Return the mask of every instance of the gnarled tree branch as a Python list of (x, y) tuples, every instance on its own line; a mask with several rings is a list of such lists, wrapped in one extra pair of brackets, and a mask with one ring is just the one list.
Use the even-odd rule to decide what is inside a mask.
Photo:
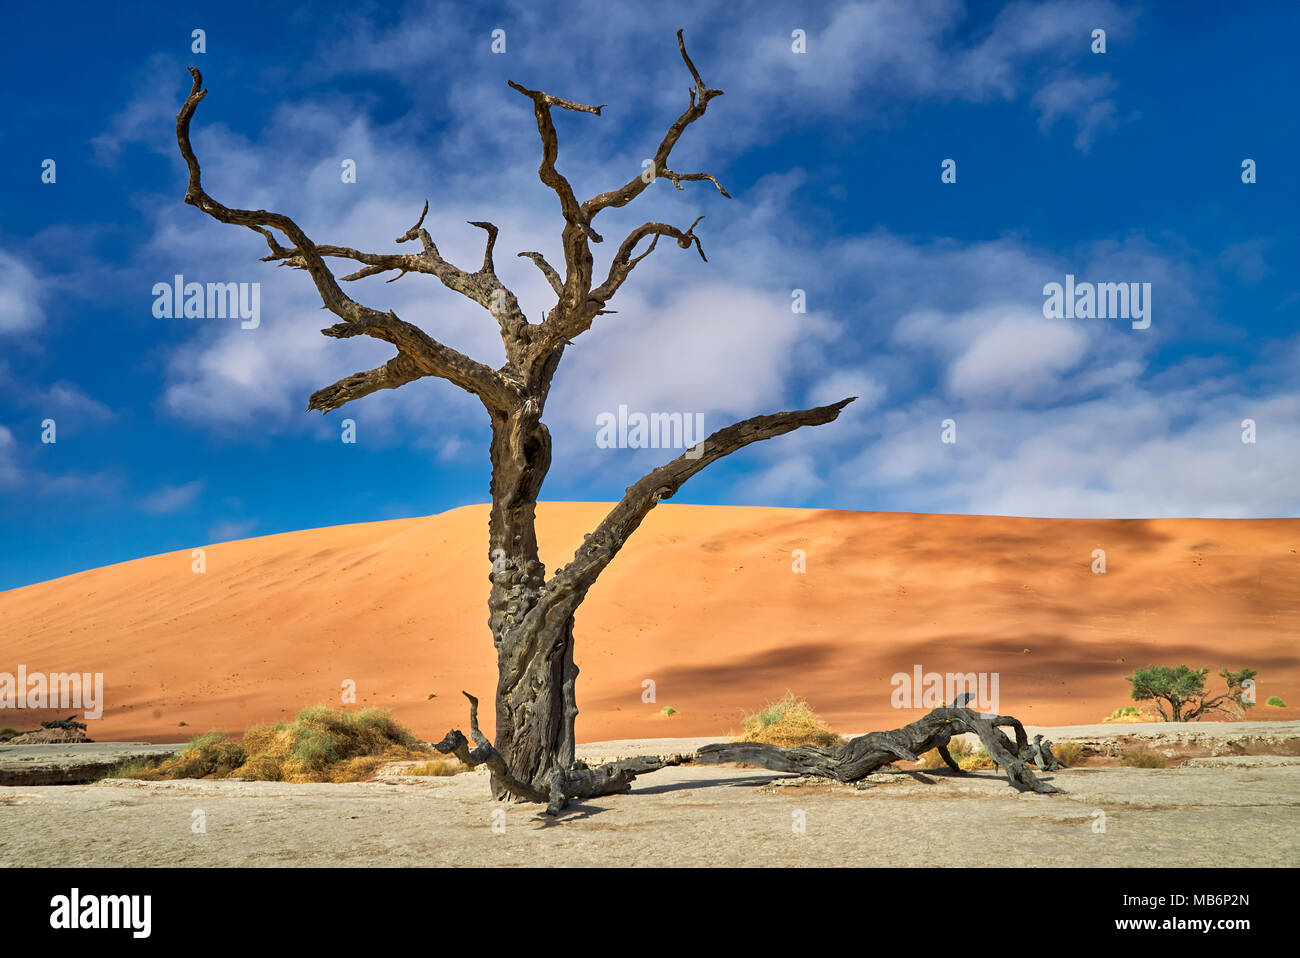
[[(432, 275), (446, 287), (483, 306), (497, 319), (509, 354), (516, 355), (518, 346), (527, 338), (524, 329), (528, 324), (515, 296), (496, 276), (493, 263), (493, 250), (498, 230), (492, 223), (472, 221), (468, 224), (488, 231), (483, 264), (477, 272), (469, 273), (444, 260), (422, 223), (428, 211), (427, 200), (417, 224), (394, 241), (400, 243), (421, 240), (422, 251), (418, 253), (372, 253), (337, 245), (316, 244), (315, 249), (322, 257), (344, 258), (362, 264), (362, 268), (342, 277), (342, 281), (352, 281), (396, 270), (399, 274), (391, 278), (388, 283), (410, 272)], [(269, 234), (264, 232), (272, 251), (263, 261), (277, 261), (294, 268), (307, 268), (301, 249), (280, 247)]]
[[(366, 254), (339, 247), (317, 247), (292, 218), (275, 212), (229, 208), (212, 199), (202, 187), (201, 169), (190, 140), (190, 123), (200, 101), (206, 96), (200, 71), (191, 67), (192, 89), (177, 115), (176, 130), (177, 141), (189, 173), (185, 201), (221, 222), (248, 227), (263, 236), (271, 250), (271, 259), (282, 259), (309, 272), (325, 307), (341, 319), (346, 333), (337, 332), (341, 327), (332, 327), (328, 335), (371, 335), (394, 344), (408, 358), (410, 365), (424, 375), (443, 378), (478, 396), (489, 409), (506, 408), (517, 388), (500, 373), (440, 343), (411, 324), (403, 322), (391, 312), (385, 313), (360, 304), (343, 292), (323, 257), (339, 255), (365, 262)], [(279, 230), (293, 245), (288, 251), (277, 242), (270, 230)]]
[(518, 253), (518, 257), (531, 259), (547, 280), (551, 287), (557, 295), (563, 295), (564, 281), (540, 252), (527, 251)]
[(307, 409), (325, 413), (340, 407), (346, 403), (382, 389), (393, 389), (420, 378), (425, 375), (407, 354), (399, 352), (392, 360), (380, 367), (356, 373), (313, 393), (309, 399)]
[[(589, 300), (601, 307), (611, 299), (639, 262), (647, 257), (654, 249), (660, 236), (670, 237), (683, 249), (688, 249), (694, 244), (702, 260), (708, 262), (698, 238), (693, 232), (695, 227), (704, 217), (700, 215), (685, 232), (667, 224), (656, 222), (645, 223), (631, 232), (621, 245), (611, 265), (605, 282), (591, 292)], [(633, 252), (638, 243), (647, 236), (653, 236), (651, 243), (643, 253), (633, 256)]]
[(801, 427), (825, 424), (835, 420), (843, 409), (857, 397), (850, 397), (830, 405), (754, 417), (716, 431), (699, 444), (672, 461), (651, 471), (627, 489), (623, 497), (577, 550), (572, 561), (557, 571), (546, 585), (544, 599), (528, 615), (544, 617), (556, 602), (580, 602), (586, 592), (651, 510), (663, 499), (671, 498), (686, 481), (712, 463), (752, 443), (782, 435)]
[[(713, 98), (723, 95), (723, 91), (707, 88), (685, 49), (683, 31), (679, 29), (677, 36), (680, 53), (694, 80), (694, 87), (689, 89), (689, 105), (672, 125), (662, 139), (652, 159), (654, 176), (663, 176), (671, 179), (680, 187), (677, 180), (711, 180), (724, 196), (730, 196), (712, 176), (702, 173), (679, 175), (668, 170), (669, 156), (686, 128), (705, 114), (708, 104)], [(589, 220), (602, 210), (611, 207), (622, 207), (642, 193), (654, 179), (637, 175), (619, 188), (601, 193), (587, 200), (582, 206), (583, 215)]]
[(679, 50), (695, 84), (690, 88), (688, 106), (664, 135), (651, 161), (650, 175), (638, 174), (622, 186), (590, 198), (574, 211), (566, 210), (566, 221), (581, 224), (584, 233), (577, 278), (571, 264), (561, 299), (561, 308), (552, 313), (543, 324), (538, 344), (541, 350), (568, 342), (589, 328), (593, 317), (600, 314), (628, 273), (646, 254), (633, 258), (631, 254), (638, 241), (648, 235), (669, 236), (687, 249), (693, 242), (703, 258), (703, 250), (693, 233), (694, 225), (684, 233), (665, 224), (647, 224), (630, 235), (616, 255), (605, 283), (593, 293), (589, 249), (585, 241), (588, 236), (597, 242), (602, 240), (590, 227), (595, 217), (602, 209), (624, 206), (641, 194), (655, 178), (662, 176), (670, 180), (678, 190), (683, 181), (709, 180), (725, 198), (730, 196), (713, 175), (706, 173), (679, 174), (667, 167), (671, 152), (687, 127), (705, 114), (709, 102), (723, 92), (706, 86), (685, 48), (682, 30), (677, 35)]
[(557, 194), (566, 224), (562, 237), (567, 271), (561, 300), (566, 308), (573, 309), (580, 305), (590, 284), (592, 263), (588, 240), (599, 242), (603, 239), (590, 225), (590, 218), (579, 203), (569, 181), (557, 170), (558, 140), (550, 109), (556, 106), (572, 111), (600, 115), (603, 105), (589, 106), (524, 87), (512, 81), (508, 81), (509, 86), (532, 100), (539, 134), (543, 147), (543, 155), (538, 171), (539, 179)]

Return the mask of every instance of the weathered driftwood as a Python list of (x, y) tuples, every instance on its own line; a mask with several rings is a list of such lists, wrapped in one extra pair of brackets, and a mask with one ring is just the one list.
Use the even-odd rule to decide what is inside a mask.
[[(790, 748), (747, 742), (709, 744), (700, 748), (695, 761), (700, 764), (742, 763), (774, 770), (831, 778), (843, 782), (855, 782), (874, 771), (897, 760), (917, 761), (924, 752), (935, 748), (950, 769), (965, 775), (946, 748), (954, 734), (977, 733), (990, 758), (1007, 773), (1010, 784), (1018, 790), (1052, 794), (1061, 790), (1039, 779), (1029, 770), (1029, 761), (1048, 772), (1065, 766), (1051, 754), (1050, 744), (1039, 734), (1031, 744), (1021, 723), (1013, 717), (980, 713), (964, 707), (940, 707), (913, 723), (895, 730), (868, 733), (836, 747), (805, 746)], [(1015, 730), (1016, 742), (1012, 743), (1000, 728), (1010, 726)]]
[[(1021, 723), (1013, 717), (981, 713), (962, 707), (943, 707), (900, 729), (865, 734), (837, 747), (802, 746), (789, 749), (752, 741), (703, 745), (694, 756), (636, 756), (592, 768), (579, 761), (554, 773), (545, 789), (511, 776), (507, 763), (478, 728), (476, 697), (464, 692), (470, 703), (471, 737), (478, 747), (470, 749), (465, 734), (453, 728), (435, 748), (445, 754), (455, 754), (467, 767), (488, 766), (505, 793), (526, 801), (546, 804), (548, 814), (557, 814), (569, 801), (629, 791), (637, 775), (675, 765), (736, 763), (853, 783), (895, 760), (918, 761), (921, 754), (935, 748), (949, 768), (959, 774), (967, 774), (953, 759), (947, 747), (954, 734), (977, 733), (991, 759), (1008, 774), (1009, 783), (1018, 790), (1048, 794), (1062, 791), (1036, 777), (1027, 765), (1031, 762), (1044, 772), (1067, 767), (1052, 755), (1050, 744), (1040, 733), (1030, 742)], [(1000, 727), (1013, 727), (1017, 740), (1013, 744)]]

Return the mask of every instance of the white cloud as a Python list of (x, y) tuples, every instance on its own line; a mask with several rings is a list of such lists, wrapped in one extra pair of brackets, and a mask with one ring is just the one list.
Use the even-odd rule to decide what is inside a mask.
[(785, 502), (793, 499), (803, 501), (817, 496), (825, 484), (824, 478), (820, 477), (812, 455), (785, 455), (777, 454), (775, 463), (738, 482), (736, 486), (737, 497), (743, 502), (759, 505), (769, 505), (774, 502)]
[(209, 538), (212, 544), (246, 538), (258, 526), (259, 520), (251, 518), (249, 519), (227, 520), (220, 521), (212, 525), (209, 529)]
[(136, 76), (133, 95), (124, 108), (109, 119), (107, 129), (91, 139), (94, 161), (102, 165), (110, 165), (116, 162), (125, 146), (135, 142), (146, 142), (157, 152), (170, 153), (175, 151), (174, 124), (178, 104), (175, 97), (182, 79), (186, 84), (184, 92), (188, 93), (188, 77), (179, 61), (170, 55), (154, 53)]
[(1079, 325), (1059, 320), (1052, 320), (1021, 310), (1002, 313), (993, 317), (951, 365), (948, 372), (948, 387), (951, 394), (960, 399), (1005, 397), (1015, 400), (1023, 400), (1058, 391), (1061, 376), (1079, 365), (1088, 351), (1088, 336)]
[(38, 396), (33, 396), (32, 404), (43, 412), (47, 411), (60, 416), (74, 417), (79, 419), (100, 421), (112, 418), (112, 411), (103, 403), (91, 397), (74, 384), (60, 380)]
[(138, 504), (142, 511), (154, 514), (170, 514), (186, 508), (194, 503), (205, 485), (204, 480), (200, 479), (181, 485), (164, 485), (145, 496)]
[(1061, 118), (1073, 119), (1076, 127), (1075, 147), (1081, 151), (1087, 152), (1100, 132), (1116, 127), (1116, 105), (1109, 95), (1117, 86), (1109, 76), (1067, 77), (1051, 81), (1036, 92), (1030, 104), (1039, 112), (1039, 127), (1046, 133)]
[(17, 460), (16, 451), (16, 444), (11, 430), (4, 425), (0, 425), (0, 488), (15, 486), (19, 483), (21, 472)]
[[(831, 470), (836, 481), (880, 496), (883, 508), (906, 508), (909, 499), (929, 510), (1029, 516), (1135, 518), (1141, 517), (1291, 515), (1300, 505), (1293, 477), (1300, 468), (1300, 394), (1286, 392), (1257, 398), (1238, 391), (1208, 395), (1199, 388), (1160, 393), (1129, 387), (1104, 398), (1041, 409), (972, 409), (958, 413), (930, 396), (889, 412), (861, 453)], [(945, 446), (940, 440), (940, 421), (951, 414), (957, 423), (957, 443)], [(1241, 442), (1243, 418), (1255, 418), (1260, 436), (1254, 445)]]
[(857, 397), (850, 408), (855, 414), (876, 408), (886, 395), (886, 387), (873, 377), (861, 371), (852, 369), (835, 369), (816, 382), (809, 393), (807, 403), (811, 406), (828, 405), (849, 397)]
[(26, 333), (43, 325), (45, 317), (42, 307), (42, 282), (35, 270), (10, 253), (0, 249), (0, 335)]

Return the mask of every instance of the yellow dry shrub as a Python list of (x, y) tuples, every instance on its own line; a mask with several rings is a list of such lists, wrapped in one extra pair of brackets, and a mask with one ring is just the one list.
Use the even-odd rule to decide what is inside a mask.
[[(963, 737), (951, 740), (947, 747), (950, 755), (960, 768), (966, 771), (996, 768), (995, 764), (983, 747), (973, 748)], [(947, 767), (936, 747), (921, 755), (920, 767), (924, 769), (939, 769)]]
[(391, 718), (389, 711), (370, 708), (350, 712), (315, 706), (302, 709), (292, 721), (249, 727), (239, 743), (214, 730), (195, 738), (186, 749), (153, 768), (131, 769), (141, 778), (158, 779), (228, 777), (265, 781), (304, 782), (344, 782), (366, 780), (382, 765), (391, 761), (429, 758), (438, 754)]
[(452, 776), (468, 769), (456, 759), (448, 757), (438, 760), (423, 763), (409, 767), (403, 770), (402, 774), (408, 776), (432, 776), (439, 777)]
[(805, 745), (827, 746), (841, 744), (843, 738), (828, 729), (805, 700), (787, 692), (783, 697), (744, 717), (743, 722), (744, 732), (735, 740), (745, 742), (759, 742), (787, 748)]
[(1154, 721), (1155, 717), (1132, 706), (1118, 708), (1109, 716), (1102, 719), (1102, 723), (1142, 723)]

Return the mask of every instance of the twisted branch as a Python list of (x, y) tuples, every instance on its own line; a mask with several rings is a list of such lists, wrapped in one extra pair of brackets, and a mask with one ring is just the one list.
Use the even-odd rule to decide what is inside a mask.
[(669, 155), (687, 127), (705, 114), (709, 102), (723, 92), (706, 86), (685, 48), (683, 30), (676, 33), (680, 54), (695, 83), (689, 90), (689, 104), (662, 138), (651, 161), (652, 176), (636, 175), (619, 188), (598, 194), (579, 205), (569, 181), (555, 168), (558, 144), (550, 110), (555, 106), (574, 111), (600, 115), (602, 106), (586, 106), (509, 82), (512, 88), (533, 99), (539, 133), (543, 144), (543, 156), (539, 171), (540, 180), (557, 192), (566, 224), (563, 236), (566, 272), (563, 279), (536, 253), (522, 253), (538, 265), (559, 297), (558, 306), (541, 324), (533, 345), (535, 361), (588, 329), (594, 317), (608, 311), (603, 308), (634, 266), (645, 256), (632, 257), (636, 242), (648, 235), (673, 237), (684, 249), (693, 244), (705, 259), (700, 242), (690, 229), (684, 232), (663, 224), (646, 224), (630, 236), (619, 249), (605, 282), (593, 292), (592, 259), (589, 242), (604, 242), (591, 223), (602, 209), (624, 206), (640, 195), (657, 176), (666, 177), (680, 190), (682, 182), (709, 180), (723, 196), (731, 197), (714, 176), (707, 173), (680, 174), (668, 168)]
[[(189, 172), (185, 201), (221, 222), (244, 226), (262, 235), (272, 252), (267, 260), (278, 260), (309, 272), (325, 307), (344, 321), (341, 325), (352, 330), (345, 335), (365, 334), (391, 342), (406, 360), (388, 374), (395, 385), (411, 381), (415, 373), (445, 379), (478, 396), (489, 409), (505, 409), (518, 389), (498, 372), (433, 339), (417, 327), (403, 321), (390, 311), (386, 313), (362, 305), (343, 292), (324, 260), (324, 256), (342, 256), (375, 267), (418, 269), (432, 260), (415, 263), (401, 257), (385, 257), (340, 247), (316, 245), (290, 216), (274, 212), (228, 208), (211, 198), (202, 187), (201, 168), (190, 141), (190, 123), (199, 103), (206, 96), (200, 71), (191, 67), (192, 87), (176, 118), (176, 138)], [(359, 374), (348, 387), (341, 382), (323, 391), (322, 402), (345, 401), (362, 386), (377, 383), (376, 388), (386, 388), (375, 370)], [(293, 247), (286, 248), (277, 241), (271, 229), (285, 235)]]
[[(707, 88), (685, 49), (683, 30), (678, 30), (677, 35), (679, 51), (696, 84), (689, 90), (689, 104), (663, 137), (652, 159), (654, 175), (670, 178), (680, 188), (676, 180), (711, 180), (724, 196), (729, 196), (714, 177), (703, 173), (679, 175), (668, 170), (668, 159), (674, 147), (687, 127), (705, 114), (709, 101), (724, 94), (722, 90)], [(619, 188), (601, 193), (587, 200), (581, 208), (584, 214), (589, 220), (602, 210), (611, 207), (622, 207), (644, 191), (650, 183), (638, 174)]]
[(576, 608), (588, 590), (652, 509), (662, 500), (671, 498), (686, 481), (712, 463), (752, 443), (782, 435), (805, 426), (816, 426), (834, 421), (855, 396), (830, 405), (754, 417), (716, 431), (702, 442), (670, 462), (651, 471), (628, 488), (622, 498), (576, 551), (573, 559), (554, 574), (543, 590), (543, 597), (525, 618), (525, 628), (540, 624), (556, 605)]
[[(605, 281), (590, 293), (589, 300), (603, 307), (614, 295), (636, 266), (654, 250), (659, 237), (664, 236), (675, 240), (681, 249), (689, 249), (693, 242), (703, 261), (708, 262), (699, 239), (692, 231), (704, 217), (699, 216), (685, 232), (667, 224), (656, 222), (643, 224), (631, 232), (621, 245), (612, 262)], [(636, 256), (631, 255), (638, 243), (647, 236), (653, 237), (649, 246), (644, 252)]]

